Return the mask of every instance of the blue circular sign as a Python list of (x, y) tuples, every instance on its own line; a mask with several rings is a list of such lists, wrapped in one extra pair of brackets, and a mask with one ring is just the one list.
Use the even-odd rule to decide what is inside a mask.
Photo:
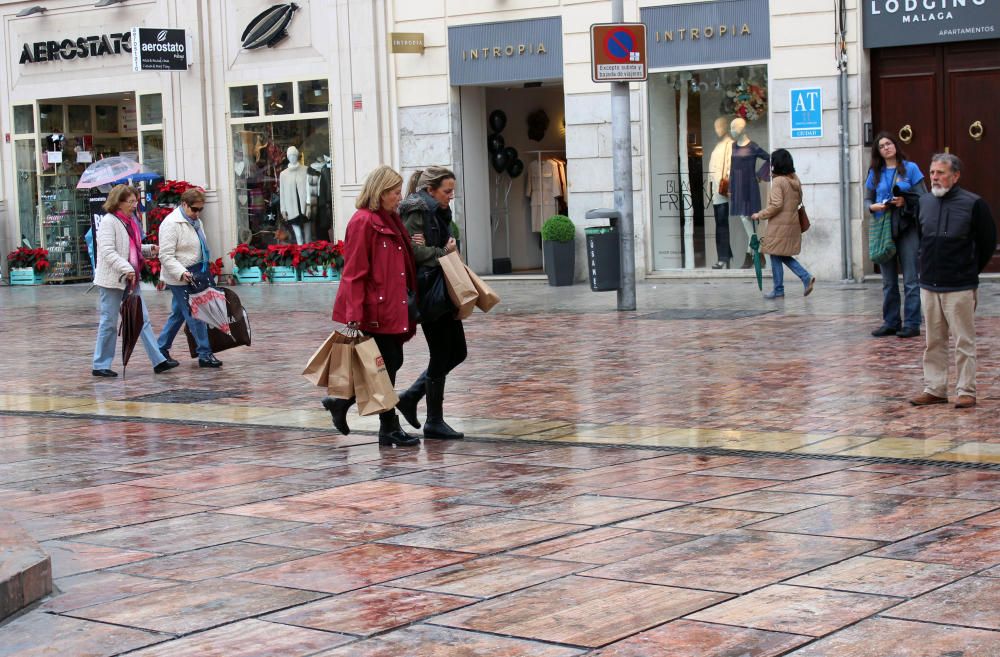
[(612, 32), (607, 38), (605, 46), (607, 53), (614, 59), (623, 62), (629, 61), (630, 54), (634, 49), (635, 41), (633, 35), (628, 31), (623, 29)]

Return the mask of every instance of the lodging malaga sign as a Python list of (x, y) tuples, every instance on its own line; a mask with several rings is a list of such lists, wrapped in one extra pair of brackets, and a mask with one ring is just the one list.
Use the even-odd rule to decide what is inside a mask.
[(869, 48), (1000, 38), (1000, 0), (862, 0), (863, 16), (863, 46)]

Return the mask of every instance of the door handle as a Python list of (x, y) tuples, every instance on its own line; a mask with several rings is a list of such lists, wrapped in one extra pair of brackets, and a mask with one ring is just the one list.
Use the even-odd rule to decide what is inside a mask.
[(984, 127), (981, 122), (982, 121), (977, 120), (970, 125), (968, 132), (970, 137), (976, 141), (980, 141), (984, 134)]
[(898, 132), (898, 136), (901, 142), (905, 144), (911, 144), (913, 137), (913, 129), (909, 124), (905, 124)]

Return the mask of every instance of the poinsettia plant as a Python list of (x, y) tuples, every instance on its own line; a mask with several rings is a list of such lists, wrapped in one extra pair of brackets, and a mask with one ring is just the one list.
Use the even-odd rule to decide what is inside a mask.
[(39, 273), (47, 271), (51, 268), (48, 259), (49, 253), (47, 249), (41, 248), (33, 249), (26, 247), (20, 247), (17, 249), (7, 254), (8, 265), (10, 269), (17, 268), (30, 268)]
[(186, 181), (180, 180), (165, 180), (156, 187), (154, 200), (154, 204), (158, 206), (175, 206), (180, 203), (180, 198), (181, 194), (189, 189), (199, 187)]
[(268, 269), (278, 266), (289, 266), (298, 268), (301, 259), (300, 246), (296, 244), (272, 244), (267, 247), (267, 254), (266, 261)]
[(168, 207), (161, 207), (157, 206), (149, 209), (146, 214), (147, 224), (147, 231), (144, 243), (158, 244), (158, 231), (163, 220), (169, 215), (172, 210)]
[(209, 263), (209, 271), (212, 276), (217, 277), (221, 275), (223, 270), (223, 262), (221, 258), (218, 258), (214, 261)]
[(228, 255), (232, 258), (237, 268), (242, 269), (248, 269), (252, 267), (257, 267), (263, 269), (267, 266), (267, 255), (265, 251), (245, 243), (241, 243), (234, 248)]
[(326, 275), (328, 269), (340, 270), (343, 266), (343, 241), (334, 242), (319, 240), (301, 245), (299, 253), (300, 257), (298, 267), (302, 271), (312, 273), (321, 272)]
[(155, 284), (159, 282), (159, 278), (161, 269), (161, 264), (158, 258), (149, 258), (144, 260), (142, 269), (140, 273), (140, 280), (143, 282), (151, 283)]

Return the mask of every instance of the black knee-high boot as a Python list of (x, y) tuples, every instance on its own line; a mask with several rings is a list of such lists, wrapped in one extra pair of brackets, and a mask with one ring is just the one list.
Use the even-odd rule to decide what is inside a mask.
[(345, 399), (330, 397), (324, 397), (321, 404), (331, 413), (333, 424), (338, 431), (344, 435), (348, 435), (351, 432), (346, 419), (346, 414), (349, 409), (355, 402), (355, 398)]
[(428, 378), (426, 386), (427, 418), (423, 428), (424, 437), (436, 439), (459, 439), (464, 438), (464, 434), (451, 428), (443, 419), (443, 403), (446, 378), (442, 377), (436, 379)]
[(420, 400), (424, 397), (426, 389), (427, 371), (425, 370), (410, 387), (399, 396), (399, 401), (395, 408), (400, 412), (410, 425), (417, 429), (421, 428), (417, 413), (417, 406)]
[(394, 410), (390, 410), (379, 414), (380, 424), (379, 435), (379, 445), (386, 446), (392, 445), (403, 446), (408, 446), (419, 445), (420, 441), (418, 437), (408, 435), (400, 426), (398, 416)]

